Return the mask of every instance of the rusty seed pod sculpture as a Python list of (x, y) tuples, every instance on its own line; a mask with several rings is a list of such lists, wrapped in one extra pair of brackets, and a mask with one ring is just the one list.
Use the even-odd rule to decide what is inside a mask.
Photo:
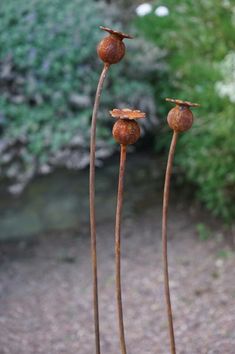
[(170, 292), (169, 280), (168, 261), (167, 238), (167, 218), (169, 201), (170, 187), (170, 180), (172, 172), (175, 151), (178, 135), (180, 132), (184, 132), (190, 129), (193, 123), (193, 115), (189, 107), (198, 107), (198, 104), (180, 100), (176, 99), (171, 99), (167, 98), (166, 101), (177, 104), (168, 114), (167, 119), (168, 124), (173, 131), (173, 135), (169, 152), (166, 171), (165, 178), (163, 200), (162, 223), (162, 244), (163, 260), (164, 282), (165, 298), (167, 310), (169, 333), (171, 349), (171, 354), (176, 354), (176, 349), (174, 333), (173, 319), (171, 303)]
[(113, 127), (113, 136), (117, 143), (119, 143), (121, 148), (120, 155), (119, 180), (118, 181), (117, 204), (116, 211), (115, 234), (115, 269), (116, 291), (116, 297), (118, 320), (119, 326), (120, 348), (122, 354), (126, 354), (126, 349), (125, 336), (123, 316), (122, 299), (121, 280), (121, 218), (123, 202), (124, 180), (126, 160), (126, 153), (127, 145), (133, 144), (139, 139), (140, 135), (140, 128), (136, 120), (140, 118), (145, 118), (145, 113), (138, 110), (134, 110), (124, 109), (121, 110), (117, 109), (112, 110), (114, 111), (110, 111), (111, 116), (118, 119)]
[(98, 55), (104, 63), (104, 65), (97, 88), (93, 110), (90, 137), (90, 168), (89, 187), (90, 221), (91, 245), (92, 278), (93, 276), (93, 299), (94, 315), (95, 337), (96, 354), (100, 354), (100, 342), (99, 319), (98, 289), (97, 257), (96, 242), (96, 228), (95, 205), (95, 163), (96, 141), (96, 123), (102, 89), (110, 65), (117, 63), (122, 59), (125, 54), (125, 45), (123, 42), (123, 38), (132, 38), (132, 37), (123, 33), (115, 31), (105, 27), (99, 27), (103, 30), (109, 33), (98, 45), (97, 50)]

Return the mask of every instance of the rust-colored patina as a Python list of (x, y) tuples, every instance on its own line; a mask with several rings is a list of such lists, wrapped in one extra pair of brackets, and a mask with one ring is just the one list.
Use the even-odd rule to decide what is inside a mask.
[(192, 103), (188, 101), (184, 101), (177, 99), (173, 99), (167, 98), (166, 101), (177, 104), (176, 105), (176, 106), (170, 110), (168, 114), (167, 119), (169, 125), (174, 131), (179, 132), (184, 132), (188, 130), (192, 127), (193, 121), (193, 114), (191, 110), (190, 111), (190, 107), (196, 107), (200, 106), (196, 103)]
[(133, 39), (134, 37), (128, 34), (118, 31), (108, 28), (109, 27), (100, 26), (100, 30), (101, 29), (111, 34), (112, 35), (118, 36), (121, 39)]
[(117, 63), (124, 57), (125, 53), (125, 45), (123, 41), (123, 39), (132, 39), (133, 37), (129, 35), (101, 26), (100, 28), (105, 31), (109, 33), (109, 35), (102, 40), (99, 44), (97, 48), (97, 52), (100, 58), (104, 63), (113, 64)]
[(140, 135), (140, 128), (138, 124), (135, 120), (125, 119), (118, 119), (116, 123), (114, 124), (112, 134), (113, 132), (113, 136), (117, 143), (124, 145), (129, 145), (133, 144), (139, 139)]
[(168, 102), (175, 103), (175, 104), (180, 106), (195, 107), (200, 107), (200, 104), (196, 103), (193, 103), (189, 101), (186, 101), (179, 99), (166, 98), (165, 100)]
[(112, 117), (120, 119), (130, 119), (128, 120), (136, 119), (145, 118), (146, 114), (145, 113), (140, 111), (141, 110), (133, 110), (126, 108), (124, 109), (113, 109), (110, 113)]

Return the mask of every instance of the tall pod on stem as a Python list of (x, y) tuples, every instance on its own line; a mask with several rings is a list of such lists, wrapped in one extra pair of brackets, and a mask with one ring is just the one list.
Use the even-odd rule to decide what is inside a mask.
[(167, 119), (168, 124), (173, 131), (172, 139), (168, 157), (165, 179), (163, 199), (162, 224), (162, 245), (163, 259), (164, 281), (165, 298), (166, 302), (168, 321), (169, 333), (171, 349), (171, 354), (176, 354), (176, 349), (174, 331), (172, 309), (171, 305), (170, 290), (169, 282), (168, 261), (167, 236), (167, 220), (169, 200), (170, 190), (170, 181), (172, 172), (175, 150), (177, 142), (178, 134), (186, 131), (190, 129), (193, 123), (193, 115), (189, 107), (198, 107), (198, 104), (180, 100), (176, 99), (171, 99), (167, 98), (166, 101), (177, 104), (168, 114)]
[(115, 31), (105, 27), (99, 27), (110, 34), (98, 43), (97, 52), (100, 59), (105, 63), (98, 83), (94, 104), (92, 117), (90, 137), (90, 173), (89, 184), (90, 206), (90, 222), (91, 244), (91, 259), (92, 265), (93, 287), (93, 297), (94, 317), (96, 349), (96, 354), (100, 354), (100, 342), (99, 319), (98, 289), (97, 257), (96, 242), (96, 228), (95, 205), (95, 163), (96, 141), (96, 123), (102, 89), (108, 71), (111, 65), (119, 62), (125, 54), (125, 45), (122, 40), (125, 38), (132, 38), (132, 37), (123, 33)]
[(138, 110), (133, 110), (125, 109), (121, 110), (115, 109), (110, 112), (111, 116), (118, 119), (113, 127), (113, 136), (116, 142), (120, 144), (120, 162), (118, 186), (117, 201), (116, 213), (115, 230), (115, 269), (116, 291), (116, 297), (118, 320), (119, 327), (120, 347), (122, 354), (127, 354), (126, 347), (124, 326), (123, 315), (122, 301), (121, 278), (121, 220), (123, 201), (124, 184), (124, 180), (126, 160), (126, 153), (127, 145), (133, 144), (139, 139), (140, 135), (140, 128), (136, 120), (140, 118), (145, 118), (145, 113)]

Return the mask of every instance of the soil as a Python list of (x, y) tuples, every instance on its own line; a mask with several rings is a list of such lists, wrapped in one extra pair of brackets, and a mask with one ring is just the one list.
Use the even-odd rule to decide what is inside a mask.
[[(1, 246), (0, 291), (0, 354), (95, 354), (94, 342), (92, 300), (89, 231), (88, 224), (84, 223), (79, 231), (53, 232), (41, 235), (31, 243), (19, 242)], [(173, 200), (169, 217), (169, 254), (171, 289), (177, 350), (178, 354), (235, 354), (235, 260), (234, 253), (225, 241), (220, 226), (204, 218), (207, 224), (207, 232), (197, 231), (199, 222), (203, 219), (200, 212), (194, 210), (189, 204)], [(147, 211), (143, 205), (134, 216), (125, 211), (123, 221), (122, 244), (122, 265), (124, 314), (128, 354), (170, 354), (163, 289), (160, 224), (161, 208), (160, 201)], [(102, 354), (120, 354), (116, 317), (114, 285), (114, 239), (113, 218), (97, 225), (98, 245), (101, 341)]]

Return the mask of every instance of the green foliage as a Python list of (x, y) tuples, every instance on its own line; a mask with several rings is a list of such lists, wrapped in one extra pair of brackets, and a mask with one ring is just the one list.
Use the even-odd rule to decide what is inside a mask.
[[(199, 197), (214, 214), (223, 217), (227, 222), (235, 216), (234, 202), (235, 198), (235, 154), (234, 135), (235, 131), (234, 118), (235, 114), (234, 97), (235, 73), (234, 61), (227, 54), (235, 50), (234, 33), (235, 29), (234, 2), (230, 1), (210, 0), (185, 0), (178, 2), (174, 0), (158, 1), (156, 7), (162, 5), (167, 6), (169, 10), (169, 15), (164, 17), (158, 17), (153, 13), (137, 20), (137, 25), (142, 33), (162, 49), (167, 51), (168, 74), (161, 81), (156, 83), (156, 99), (163, 102), (164, 98), (170, 96), (189, 100), (201, 103), (202, 108), (195, 110), (196, 121), (193, 128), (187, 134), (182, 134), (177, 152), (177, 162), (184, 170), (187, 178), (199, 186), (198, 193)], [(169, 136), (166, 132), (165, 138), (160, 139), (160, 147), (169, 145)], [(162, 107), (161, 112), (165, 116), (166, 112)], [(156, 143), (159, 149), (159, 138)]]
[(202, 223), (198, 223), (200, 224), (197, 224), (197, 231), (199, 238), (201, 241), (205, 241), (209, 239), (211, 235), (211, 231), (210, 230), (205, 224)]
[[(0, 116), (3, 122), (3, 139), (6, 143), (6, 147), (13, 146), (19, 140), (24, 142), (24, 147), (17, 156), (25, 166), (28, 160), (36, 162), (35, 170), (40, 169), (41, 164), (50, 163), (61, 150), (68, 148), (72, 139), (78, 137), (80, 141), (80, 149), (88, 153), (89, 131), (92, 108), (96, 87), (103, 64), (99, 60), (96, 53), (96, 47), (99, 40), (106, 34), (99, 29), (99, 25), (105, 25), (120, 29), (120, 11), (113, 6), (109, 6), (102, 1), (97, 2), (90, 0), (74, 0), (70, 1), (58, 0), (34, 0), (30, 1), (20, 0), (2, 0), (0, 10)], [(140, 69), (139, 67), (141, 52), (138, 47), (147, 45), (139, 39), (133, 45), (129, 40), (127, 55), (121, 64), (112, 66), (106, 84), (106, 91), (102, 98), (101, 112), (98, 127), (98, 142), (107, 138), (111, 123), (107, 123), (108, 110), (116, 106), (136, 106), (146, 109), (150, 116), (155, 117), (155, 108), (152, 88), (148, 81), (149, 77), (155, 76), (155, 63), (159, 56), (159, 51), (148, 45), (148, 51), (152, 52), (152, 57), (147, 59)], [(11, 166), (8, 157), (4, 158), (1, 150), (2, 159), (0, 165), (3, 174), (9, 175), (8, 170)], [(13, 152), (11, 160), (17, 158)], [(108, 144), (113, 140), (108, 138)]]
[(233, 252), (231, 250), (227, 249), (221, 249), (217, 254), (218, 258), (225, 260), (226, 260), (232, 256), (233, 256)]

